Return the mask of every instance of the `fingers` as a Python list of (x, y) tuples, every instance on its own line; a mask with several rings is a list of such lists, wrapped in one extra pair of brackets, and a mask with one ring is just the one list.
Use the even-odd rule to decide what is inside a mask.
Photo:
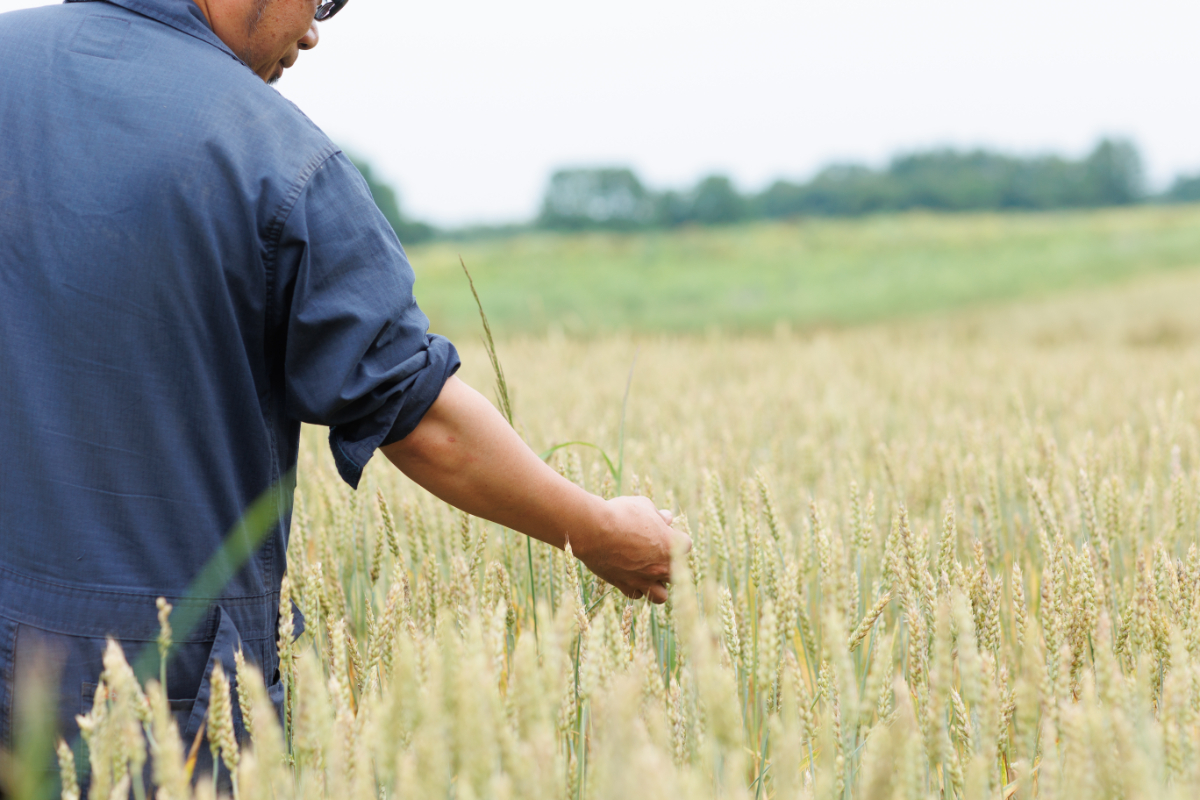
[(685, 555), (691, 552), (693, 545), (691, 537), (686, 534), (673, 529), (671, 540), (671, 548), (673, 556), (678, 557)]
[(693, 545), (691, 537), (687, 534), (672, 527), (675, 520), (675, 518), (671, 511), (667, 509), (659, 509), (658, 512), (668, 526), (671, 527), (670, 538), (670, 545), (672, 557), (676, 558), (684, 556), (691, 552)]
[[(692, 547), (692, 540), (688, 535), (672, 527), (670, 535), (671, 551), (674, 557), (685, 555), (691, 551)], [(669, 527), (673, 526), (675, 517), (671, 511), (667, 509), (659, 509), (658, 513)]]
[(661, 584), (653, 584), (648, 588), (647, 595), (651, 602), (660, 605), (665, 603), (668, 598), (668, 592), (666, 587)]
[(672, 529), (671, 540), (671, 548), (672, 574), (674, 575), (676, 569), (683, 563), (693, 547), (692, 539), (686, 534)]
[(647, 590), (644, 592), (639, 589), (618, 587), (619, 591), (631, 600), (640, 600), (646, 596), (652, 603), (659, 604), (665, 603), (668, 599), (669, 591), (667, 583), (655, 583), (648, 586)]

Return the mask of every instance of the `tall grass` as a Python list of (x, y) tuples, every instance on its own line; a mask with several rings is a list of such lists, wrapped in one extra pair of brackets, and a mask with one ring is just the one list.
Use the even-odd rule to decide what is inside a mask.
[[(280, 615), (286, 724), (279, 725), (253, 666), (241, 667), (227, 706), (242, 704), (254, 736), (232, 742), (223, 710), (210, 721), (223, 770), (235, 771), (240, 798), (628, 798), (634, 796), (765, 798), (1193, 797), (1200, 789), (1200, 410), (1193, 392), (1200, 359), (1196, 345), (1048, 344), (1037, 328), (979, 319), (972, 332), (874, 330), (808, 338), (644, 341), (627, 430), (630, 488), (680, 512), (696, 543), (664, 607), (628, 601), (589, 574), (567, 554), (521, 537), (446, 507), (382, 464), (371, 465), (357, 494), (342, 486), (314, 431), (305, 436), (285, 593), (307, 616), (307, 632), (293, 645), (289, 602)], [(536, 448), (572, 437), (604, 442), (618, 427), (619, 402), (633, 342), (617, 338), (585, 344), (553, 339), (510, 342), (505, 349), (509, 381), (520, 389), (513, 415)], [(213, 796), (212, 781), (186, 782), (186, 754), (153, 682), (141, 695), (113, 651), (89, 721), (94, 791), (107, 798), (149, 758), (161, 797)], [(607, 466), (589, 450), (557, 452), (553, 463), (570, 479), (602, 494), (615, 490)], [(477, 386), (489, 374), (485, 353), (466, 349), (464, 373)]]

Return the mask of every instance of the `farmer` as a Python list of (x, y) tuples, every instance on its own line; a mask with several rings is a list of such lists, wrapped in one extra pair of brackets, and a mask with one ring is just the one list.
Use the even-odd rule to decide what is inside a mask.
[(344, 0), (68, 0), (67, 4), (0, 15), (0, 576), (0, 744), (11, 745), (14, 685), (39, 651), (55, 655), (61, 685), (59, 732), (70, 741), (77, 733), (74, 716), (91, 706), (106, 636), (120, 640), (132, 660), (157, 635), (156, 597), (184, 606), (186, 590), (258, 499), (274, 522), (263, 544), (226, 583), (199, 601), (201, 623), (179, 635), (167, 682), (185, 742), (195, 737), (207, 710), (209, 673), (217, 660), (231, 673), (239, 643), (270, 679), (277, 669), (276, 629), (301, 422), (329, 426), (329, 444), (341, 476), (353, 487), (376, 449), (421, 486), (461, 509), (561, 547), (569, 542), (585, 565), (630, 597), (664, 601), (673, 531), (647, 498), (599, 499), (560, 477), (531, 452), (486, 399), (454, 376), (460, 360), (449, 340), (427, 333), (428, 321), (413, 299), (414, 274), (398, 241), (353, 165), (317, 127), (269, 85), (318, 43), (317, 23), (343, 10)]

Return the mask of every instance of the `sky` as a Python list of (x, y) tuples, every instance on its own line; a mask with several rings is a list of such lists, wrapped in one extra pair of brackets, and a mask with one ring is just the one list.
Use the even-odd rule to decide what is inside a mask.
[[(832, 160), (882, 164), (894, 153), (937, 146), (986, 147), (1017, 153), (1084, 154), (1102, 135), (1128, 137), (1142, 149), (1152, 186), (1161, 187), (1180, 172), (1200, 173), (1200, 4), (1193, 0), (747, 0), (608, 0), (601, 4), (554, 0), (439, 0), (431, 2), (353, 0), (321, 29), (321, 43), (285, 75), (278, 88), (343, 147), (365, 158), (399, 190), (405, 214), (442, 225), (520, 221), (534, 215), (551, 171), (564, 166), (631, 166), (652, 188), (681, 188), (714, 171), (729, 175), (743, 191), (757, 191), (778, 177), (804, 179)], [(0, 0), (0, 12), (44, 3), (37, 0)]]

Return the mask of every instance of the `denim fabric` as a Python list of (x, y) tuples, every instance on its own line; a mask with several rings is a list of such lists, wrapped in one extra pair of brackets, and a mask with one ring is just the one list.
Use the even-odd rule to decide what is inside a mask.
[[(191, 0), (114, 0), (68, 4), (0, 14), (0, 632), (16, 623), (25, 631), (97, 641), (110, 634), (132, 644), (152, 639), (154, 596), (179, 597), (253, 501), (274, 486), (282, 519), (254, 558), (211, 603), (204, 641), (196, 642), (196, 660), (180, 677), (196, 697), (223, 618), (246, 639), (260, 639), (265, 669), (274, 669), (271, 641), (289, 526), (290, 472), (296, 466), (300, 422), (326, 425), (341, 475), (354, 486), (378, 445), (400, 439), (415, 427), (459, 363), (452, 344), (427, 332), (428, 321), (413, 299), (414, 271), (358, 172), (322, 132), (219, 42)], [(92, 645), (65, 648), (88, 663), (70, 674), (93, 684), (100, 667)], [(0, 636), (0, 667), (13, 661), (13, 643)]]

